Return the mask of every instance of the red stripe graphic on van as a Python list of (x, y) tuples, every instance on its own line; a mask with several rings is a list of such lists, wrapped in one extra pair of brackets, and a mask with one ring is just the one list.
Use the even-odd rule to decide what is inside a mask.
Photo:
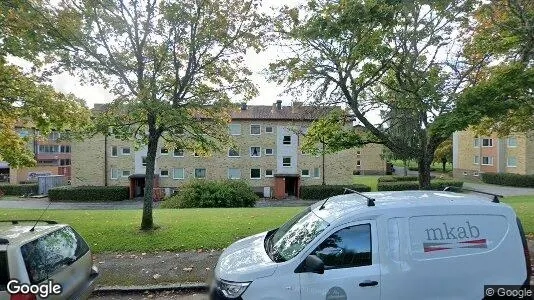
[(423, 243), (424, 251), (425, 252), (429, 252), (459, 248), (487, 248), (487, 243), (486, 239), (477, 239), (479, 240), (461, 241), (463, 242), (453, 243)]

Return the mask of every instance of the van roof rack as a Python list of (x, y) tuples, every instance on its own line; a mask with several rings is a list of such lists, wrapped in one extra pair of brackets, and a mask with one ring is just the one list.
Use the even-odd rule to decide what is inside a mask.
[(455, 190), (464, 191), (468, 191), (483, 194), (493, 196), (492, 201), (494, 203), (500, 203), (500, 202), (499, 198), (503, 198), (504, 196), (502, 195), (486, 192), (473, 189), (463, 188), (464, 187), (446, 186), (443, 191), (450, 191)]
[(359, 195), (367, 199), (367, 206), (375, 206), (375, 199), (368, 196), (362, 193), (352, 189), (346, 188), (344, 188), (344, 194), (350, 193), (354, 193)]
[(0, 222), (9, 222), (13, 224), (14, 225), (16, 225), (20, 223), (27, 222), (43, 222), (49, 224), (57, 224), (57, 222), (52, 220), (45, 220), (29, 219), (26, 219), (22, 220), (0, 220)]

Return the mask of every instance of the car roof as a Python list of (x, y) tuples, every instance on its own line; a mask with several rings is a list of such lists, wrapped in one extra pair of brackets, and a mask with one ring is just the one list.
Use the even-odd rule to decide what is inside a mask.
[(33, 231), (30, 230), (36, 222), (28, 222), (16, 224), (12, 224), (11, 222), (0, 222), (0, 239), (4, 239), (8, 241), (10, 245), (19, 245), (24, 244), (41, 236), (45, 235), (58, 229), (67, 226), (64, 224), (58, 224), (42, 225), (37, 225)]
[(368, 200), (363, 196), (356, 193), (341, 195), (328, 198), (323, 210), (319, 207), (325, 202), (323, 200), (313, 204), (311, 208), (317, 216), (330, 223), (334, 222), (350, 215), (359, 214), (376, 214), (381, 215), (401, 209), (406, 210), (429, 207), (438, 213), (442, 208), (451, 207), (467, 206), (478, 207), (501, 207), (510, 210), (508, 205), (501, 203), (495, 203), (487, 196), (483, 196), (476, 194), (468, 194), (440, 191), (393, 191), (389, 192), (376, 192), (362, 193), (366, 196), (374, 199), (375, 206), (368, 206)]

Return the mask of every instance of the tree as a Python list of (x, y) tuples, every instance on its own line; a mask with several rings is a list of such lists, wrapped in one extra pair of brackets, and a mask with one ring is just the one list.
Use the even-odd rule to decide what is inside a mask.
[(325, 156), (342, 150), (360, 146), (363, 145), (363, 134), (359, 134), (352, 128), (347, 126), (347, 116), (341, 111), (335, 110), (328, 115), (313, 122), (305, 134), (301, 148), (303, 152), (322, 156), (322, 168), (323, 172), (322, 181), (322, 185), (325, 185)]
[(164, 1), (150, 0), (141, 1), (115, 0), (65, 0), (58, 6), (41, 4), (33, 7), (34, 11), (40, 11), (48, 20), (46, 24), (54, 39), (60, 45), (54, 53), (57, 60), (56, 69), (75, 72), (90, 82), (102, 84), (118, 97), (96, 119), (95, 130), (124, 139), (134, 140), (138, 146), (147, 146), (146, 180), (141, 230), (153, 230), (152, 203), (156, 154), (159, 140), (169, 147), (191, 149), (201, 154), (216, 150), (229, 139), (226, 124), (230, 121), (231, 97), (240, 101), (239, 96), (246, 100), (256, 95), (256, 89), (248, 78), (251, 73), (243, 64), (243, 57), (249, 49), (259, 50), (265, 18), (258, 13), (259, 0), (198, 0)]
[(66, 95), (57, 92), (49, 85), (45, 84), (45, 78), (24, 71), (19, 67), (8, 62), (8, 57), (23, 58), (32, 62), (37, 66), (41, 64), (39, 53), (50, 50), (44, 36), (31, 32), (39, 25), (29, 20), (35, 20), (38, 16), (34, 13), (28, 12), (24, 2), (17, 6), (9, 1), (1, 1), (0, 6), (0, 146), (0, 161), (7, 161), (12, 168), (32, 166), (36, 163), (34, 154), (28, 144), (30, 136), (21, 134), (17, 129), (21, 127), (32, 128), (40, 134), (45, 135), (54, 130), (78, 130), (86, 125), (89, 119), (89, 114), (83, 102), (72, 95)]
[(437, 148), (435, 152), (434, 157), (435, 161), (438, 161), (442, 163), (442, 170), (444, 174), (446, 171), (446, 166), (447, 162), (452, 162), (453, 153), (452, 148), (453, 144), (452, 139), (451, 137), (440, 144)]
[[(456, 103), (462, 90), (471, 84), (470, 77), (479, 65), (479, 61), (467, 61), (454, 33), (463, 23), (468, 22), (474, 1), (467, 0), (435, 1), (347, 1), (310, 1), (307, 5), (296, 8), (284, 8), (277, 19), (276, 26), (279, 33), (292, 47), (294, 53), (288, 58), (282, 59), (271, 65), (271, 79), (288, 85), (288, 91), (309, 90), (311, 95), (321, 103), (342, 102), (348, 105), (357, 119), (381, 142), (394, 153), (416, 157), (419, 167), (419, 184), (422, 189), (430, 189), (430, 168), (436, 148), (456, 130), (465, 125), (466, 120), (455, 115)], [(417, 143), (413, 145), (397, 139), (380, 124), (372, 123), (368, 113), (377, 109), (406, 111), (415, 117)]]

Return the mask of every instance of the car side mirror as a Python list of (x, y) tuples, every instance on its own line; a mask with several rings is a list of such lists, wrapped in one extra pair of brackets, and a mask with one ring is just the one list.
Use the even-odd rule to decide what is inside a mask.
[(314, 255), (309, 255), (301, 264), (295, 271), (297, 273), (305, 273), (307, 272), (320, 274), (324, 274), (325, 266), (324, 268), (324, 263), (318, 256)]

